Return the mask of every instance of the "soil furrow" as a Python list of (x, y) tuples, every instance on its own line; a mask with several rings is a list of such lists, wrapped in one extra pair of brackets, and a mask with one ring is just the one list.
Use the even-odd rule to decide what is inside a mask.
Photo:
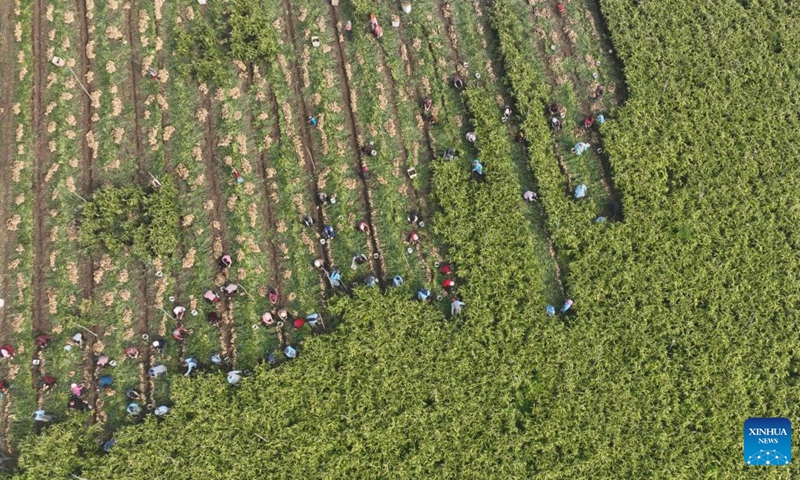
[[(314, 144), (305, 126), (301, 125), (298, 130), (300, 135), (299, 139), (309, 157), (310, 163), (301, 158), (301, 162), (308, 173), (312, 205), (316, 203), (320, 191), (318, 183), (317, 169), (313, 154)], [(285, 73), (297, 81), (290, 82), (294, 90), (295, 97), (292, 110), (301, 112), (301, 123), (310, 117), (299, 83), (301, 76), (296, 62), (292, 62), (292, 72), (286, 71)], [(284, 20), (286, 26), (285, 35), (297, 54), (302, 50), (295, 35), (294, 16), (289, 0), (283, 0)], [(317, 209), (312, 209), (313, 213), (309, 212), (309, 215), (313, 215), (317, 226), (318, 232), (322, 237), (322, 232), (328, 221), (325, 210), (321, 204)], [(327, 267), (332, 268), (334, 263), (330, 245), (327, 241), (322, 250), (324, 260)], [(303, 157), (303, 152), (297, 152), (299, 156)]]
[[(578, 63), (585, 63), (584, 59), (574, 48), (572, 41), (568, 35), (569, 27), (563, 15), (559, 14), (557, 1), (551, 0), (549, 4), (552, 15), (555, 20), (559, 47), (566, 55)], [(573, 69), (568, 72), (569, 82), (578, 99), (582, 117), (594, 116), (594, 110), (590, 98), (594, 98), (594, 92), (590, 91), (590, 85), (586, 82), (581, 80), (577, 72)], [(601, 175), (600, 181), (609, 200), (619, 203), (619, 199), (613, 184), (613, 180), (609, 174), (610, 170), (607, 158), (599, 153), (598, 163)], [(598, 152), (602, 152), (602, 139), (597, 131), (589, 131), (592, 144), (599, 148)], [(593, 65), (588, 68), (593, 69)]]
[[(140, 99), (141, 80), (139, 59), (140, 57), (138, 40), (135, 35), (137, 28), (138, 4), (137, 0), (131, 0), (126, 19), (126, 37), (131, 49), (129, 68), (131, 76), (131, 99), (134, 110), (134, 157), (138, 163), (137, 181), (141, 185), (145, 185), (150, 181), (147, 164), (147, 159), (144, 153), (141, 122), (144, 115), (143, 110), (143, 103)], [(141, 263), (137, 277), (140, 296), (144, 304), (140, 306), (136, 322), (135, 331), (142, 340), (139, 347), (140, 353), (140, 391), (143, 397), (141, 402), (146, 404), (147, 398), (152, 398), (154, 382), (146, 373), (152, 364), (151, 342), (145, 339), (144, 335), (150, 336), (151, 310), (153, 290), (149, 286), (148, 282), (152, 281), (153, 272), (149, 272), (148, 265)]]
[[(333, 29), (336, 34), (334, 53), (336, 57), (337, 71), (340, 81), (340, 87), (342, 99), (346, 106), (347, 129), (351, 132), (351, 145), (360, 171), (366, 167), (366, 163), (360, 152), (358, 141), (360, 137), (352, 101), (352, 86), (345, 67), (345, 56), (342, 41), (343, 37), (340, 29), (340, 23), (337, 12), (333, 5), (329, 2), (329, 14)], [(364, 204), (366, 220), (369, 226), (368, 234), (372, 252), (372, 267), (382, 286), (385, 280), (386, 268), (376, 231), (374, 217), (375, 212), (370, 190), (366, 180), (363, 176), (359, 175), (362, 187), (362, 200)], [(379, 255), (377, 260), (375, 254)]]
[[(279, 250), (274, 234), (277, 230), (276, 216), (273, 208), (273, 204), (270, 200), (271, 196), (277, 194), (267, 173), (273, 167), (266, 152), (259, 145), (258, 149), (256, 167), (260, 174), (257, 178), (261, 181), (256, 183), (262, 192), (261, 196), (263, 200), (260, 204), (262, 213), (269, 230), (273, 233), (268, 240), (269, 257), (273, 288), (277, 289), (279, 295), (283, 295), (282, 275), (280, 275)], [(269, 97), (272, 114), (276, 122), (271, 134), (274, 138), (279, 135), (277, 103), (271, 93), (263, 92), (264, 95)], [(247, 96), (252, 89), (259, 88), (253, 81), (252, 75), (248, 75), (243, 86), (243, 90)], [(247, 112), (251, 133), (256, 131), (253, 108), (248, 104)], [(258, 107), (262, 106), (259, 101)]]
[[(11, 107), (14, 97), (14, 44), (9, 40), (13, 34), (11, 30), (12, 21), (12, 1), (2, 1), (0, 5), (0, 141), (6, 148), (0, 148), (0, 220), (4, 221), (9, 217), (13, 190), (11, 178), (12, 166), (14, 159), (12, 145), (14, 145), (14, 118), (11, 113)], [(10, 283), (7, 278), (7, 269), (11, 259), (11, 246), (15, 244), (17, 236), (12, 230), (4, 229), (0, 239), (0, 254), (3, 260), (0, 270), (0, 299), (10, 299)], [(8, 307), (0, 308), (0, 339), (7, 339), (10, 332), (7, 316)]]
[[(45, 94), (46, 58), (45, 59), (46, 39), (43, 24), (45, 14), (43, 0), (36, 0), (34, 4), (32, 32), (32, 51), (34, 67), (32, 94), (32, 126), (35, 137), (32, 183), (34, 197), (33, 226), (33, 246), (34, 250), (32, 287), (33, 291), (32, 312), (32, 326), (34, 335), (38, 332), (49, 332), (49, 324), (44, 307), (47, 303), (45, 269), (47, 262), (47, 239), (44, 222), (47, 217), (48, 201), (44, 180), (44, 175), (51, 158), (47, 143), (48, 136), (45, 126), (43, 107), (43, 98)], [(37, 404), (41, 404), (42, 400), (40, 369), (36, 366), (32, 366), (33, 387), (37, 397)]]
[[(93, 172), (96, 153), (89, 143), (89, 137), (93, 136), (92, 119), (95, 112), (91, 100), (84, 95), (80, 95), (82, 106), (80, 125), (82, 129), (81, 142), (81, 182), (82, 196), (87, 199), (94, 190), (94, 179)], [(86, 0), (76, 0), (79, 23), (79, 42), (78, 49), (81, 80), (89, 92), (93, 91), (91, 83), (87, 81), (87, 73), (91, 72), (93, 62), (87, 56), (87, 46), (92, 39), (89, 29)], [(83, 288), (83, 298), (92, 300), (94, 293), (93, 280), (95, 269), (94, 260), (89, 256), (83, 256), (80, 282)], [(84, 356), (84, 369), (87, 385), (95, 385), (96, 367), (94, 358), (91, 352), (95, 338), (90, 335), (89, 344), (86, 348), (89, 354)], [(89, 392), (89, 403), (93, 408), (93, 420), (97, 420), (98, 413), (97, 404), (98, 393), (93, 387)], [(96, 331), (96, 326), (91, 326), (92, 331)]]
[[(219, 185), (220, 171), (217, 160), (218, 156), (217, 148), (218, 138), (215, 126), (215, 112), (210, 91), (201, 87), (201, 95), (203, 108), (207, 113), (205, 121), (204, 138), (202, 149), (205, 176), (208, 195), (211, 205), (209, 210), (212, 222), (212, 229), (214, 237), (212, 251), (212, 261), (216, 262), (222, 254), (230, 252), (230, 244), (227, 237), (223, 213), (220, 207), (225, 204), (223, 194)], [(225, 301), (225, 310), (222, 315), (220, 325), (222, 354), (233, 361), (235, 357), (235, 347), (232, 343), (232, 337), (233, 323), (229, 301)], [(224, 283), (228, 281), (227, 271), (223, 271), (216, 277)]]

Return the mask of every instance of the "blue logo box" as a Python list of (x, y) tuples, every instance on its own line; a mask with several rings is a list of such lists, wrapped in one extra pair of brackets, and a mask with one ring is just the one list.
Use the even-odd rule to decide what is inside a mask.
[(788, 465), (791, 461), (791, 439), (792, 433), (790, 420), (786, 418), (748, 418), (744, 424), (744, 461), (750, 466), (781, 466)]

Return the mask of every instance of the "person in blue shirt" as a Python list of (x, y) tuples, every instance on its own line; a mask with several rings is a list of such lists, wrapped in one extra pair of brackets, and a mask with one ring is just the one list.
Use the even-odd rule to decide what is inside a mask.
[(318, 124), (318, 120), (316, 117), (312, 116), (310, 116), (308, 120), (308, 124), (314, 127), (316, 127)]
[(339, 270), (334, 268), (328, 276), (328, 278), (333, 288), (340, 286), (341, 280), (341, 274)]
[(332, 226), (328, 225), (324, 228), (323, 232), (323, 236), (327, 239), (333, 239), (335, 236), (335, 232)]
[(565, 314), (572, 306), (573, 304), (573, 300), (569, 299), (567, 299), (562, 307), (560, 311), (561, 314)]
[(404, 282), (403, 278), (399, 275), (397, 275), (393, 277), (393, 286), (397, 287), (401, 286)]
[(425, 301), (429, 299), (430, 295), (430, 291), (422, 287), (417, 291), (416, 295), (418, 300), (421, 301)]
[(111, 386), (113, 382), (113, 381), (112, 377), (108, 375), (104, 376), (101, 376), (98, 381), (98, 387), (103, 388), (107, 388)]
[(482, 176), (484, 172), (483, 171), (483, 166), (481, 162), (477, 159), (472, 160), (472, 172), (476, 174), (478, 176)]
[(547, 316), (551, 317), (555, 316), (556, 310), (555, 312), (555, 307), (551, 305), (548, 305), (546, 309)]

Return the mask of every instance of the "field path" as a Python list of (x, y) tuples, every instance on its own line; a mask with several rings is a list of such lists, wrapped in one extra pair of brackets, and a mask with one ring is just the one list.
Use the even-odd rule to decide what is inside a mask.
[[(359, 133), (351, 96), (352, 86), (348, 74), (342, 41), (343, 37), (339, 29), (340, 23), (336, 9), (329, 2), (329, 16), (336, 35), (335, 47), (333, 51), (336, 58), (337, 70), (341, 95), (346, 108), (347, 127), (350, 132), (351, 145), (359, 171), (367, 166), (360, 152), (359, 141), (362, 137)], [(369, 242), (371, 250), (371, 264), (376, 276), (381, 284), (385, 282), (386, 269), (385, 262), (381, 250), (374, 219), (374, 206), (367, 182), (362, 176), (358, 175), (362, 188), (361, 196), (367, 222), (369, 226)], [(378, 259), (374, 258), (377, 253)]]
[[(138, 0), (131, 0), (130, 7), (127, 11), (126, 32), (126, 37), (132, 52), (129, 64), (129, 69), (131, 76), (131, 87), (130, 98), (133, 103), (134, 115), (134, 158), (138, 163), (138, 169), (137, 180), (140, 185), (146, 185), (149, 180), (147, 161), (144, 150), (147, 141), (143, 138), (145, 134), (142, 129), (143, 105), (141, 91), (142, 87), (141, 64), (141, 56), (139, 52), (139, 39), (137, 38)], [(148, 283), (154, 280), (153, 274), (144, 263), (139, 262), (140, 267), (136, 273), (141, 298), (143, 303), (138, 310), (135, 327), (135, 331), (142, 340), (145, 335), (150, 335), (152, 297), (155, 289)], [(150, 341), (141, 341), (138, 346), (141, 354), (140, 359), (140, 375), (139, 388), (144, 398), (142, 403), (146, 403), (147, 398), (151, 398), (154, 390), (154, 381), (146, 374), (153, 362)]]

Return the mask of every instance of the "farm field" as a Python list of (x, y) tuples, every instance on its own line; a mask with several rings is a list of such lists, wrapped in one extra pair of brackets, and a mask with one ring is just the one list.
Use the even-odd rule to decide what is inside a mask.
[[(286, 477), (387, 478), (756, 478), (792, 478), (793, 467), (757, 471), (742, 462), (742, 424), (747, 417), (798, 417), (798, 201), (792, 187), (800, 172), (794, 137), (798, 127), (797, 8), (787, 2), (725, 1), (710, 5), (682, 0), (466, 0), (462, 1), (164, 0), (11, 0), (0, 3), (0, 218), (0, 344), (13, 346), (13, 358), (0, 359), (0, 467), (15, 478), (227, 478)], [(370, 15), (381, 24), (382, 37), (370, 32)], [(415, 300), (421, 288), (430, 291), (430, 301)], [(45, 411), (49, 421), (35, 421), (34, 411)], [(537, 202), (522, 199), (528, 189), (537, 193)]]

